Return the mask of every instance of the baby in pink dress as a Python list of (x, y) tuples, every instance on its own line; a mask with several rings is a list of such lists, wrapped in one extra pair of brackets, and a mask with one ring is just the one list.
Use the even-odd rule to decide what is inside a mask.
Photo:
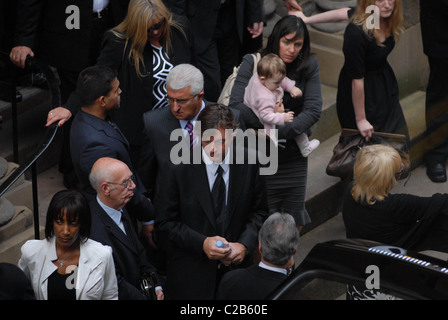
[[(245, 90), (244, 101), (245, 105), (251, 108), (260, 120), (264, 127), (266, 133), (277, 145), (276, 125), (282, 125), (287, 122), (292, 122), (294, 117), (293, 111), (288, 112), (284, 112), (282, 100), (285, 91), (289, 92), (293, 98), (302, 96), (302, 91), (296, 86), (294, 81), (286, 77), (286, 67), (283, 61), (275, 54), (268, 54), (259, 61), (257, 67), (257, 71), (251, 78)], [(295, 138), (297, 144), (303, 156), (306, 157), (319, 146), (320, 142), (316, 139), (309, 141), (306, 133), (302, 133)]]

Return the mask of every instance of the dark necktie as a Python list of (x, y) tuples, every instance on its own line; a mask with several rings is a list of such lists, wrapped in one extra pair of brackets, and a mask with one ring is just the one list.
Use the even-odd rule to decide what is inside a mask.
[(225, 182), (223, 178), (223, 169), (219, 164), (216, 177), (212, 190), (212, 195), (214, 210), (217, 226), (220, 229), (222, 229), (224, 225), (225, 213), (225, 207), (226, 189)]
[(126, 212), (122, 212), (122, 216), (121, 219), (123, 223), (124, 227), (126, 231), (126, 235), (132, 242), (134, 246), (135, 246), (137, 242), (136, 236), (134, 230), (132, 226), (132, 223), (129, 217)]
[(190, 149), (193, 148), (193, 143), (194, 139), (193, 134), (193, 125), (189, 120), (186, 125), (186, 128), (188, 132), (190, 139)]

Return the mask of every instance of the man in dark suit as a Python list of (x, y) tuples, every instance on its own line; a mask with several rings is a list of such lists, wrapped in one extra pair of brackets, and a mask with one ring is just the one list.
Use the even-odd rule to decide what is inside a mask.
[(427, 175), (434, 182), (443, 182), (447, 181), (446, 167), (446, 162), (448, 155), (448, 76), (448, 33), (439, 31), (448, 29), (448, 0), (420, 0), (420, 17), (422, 36), (424, 51), (428, 58), (430, 71), (426, 93), (426, 104), (425, 108), (428, 145), (430, 149), (425, 155), (425, 160), (427, 167)]
[(90, 199), (94, 197), (96, 193), (90, 184), (88, 176), (95, 161), (102, 157), (110, 157), (123, 161), (136, 176), (136, 192), (128, 206), (132, 210), (133, 218), (147, 223), (143, 229), (151, 242), (152, 240), (151, 234), (153, 230), (153, 225), (149, 223), (154, 218), (154, 212), (152, 204), (143, 194), (145, 191), (134, 169), (129, 152), (129, 145), (126, 139), (117, 126), (108, 120), (108, 112), (119, 107), (121, 90), (115, 72), (104, 66), (93, 66), (85, 69), (80, 73), (77, 88), (77, 93), (80, 97), (82, 106), (74, 118), (71, 129), (70, 138), (70, 148), (75, 171), (79, 181), (79, 189)]
[[(165, 199), (156, 212), (156, 222), (161, 233), (168, 239), (166, 297), (170, 299), (214, 299), (216, 286), (222, 275), (232, 268), (248, 265), (252, 262), (251, 254), (256, 246), (258, 232), (268, 212), (264, 179), (259, 174), (259, 166), (245, 161), (236, 161), (241, 154), (246, 159), (246, 150), (237, 148), (233, 142), (233, 131), (237, 126), (232, 112), (226, 105), (214, 104), (206, 107), (199, 115), (201, 143), (194, 147), (191, 162), (177, 165), (171, 171), (170, 177), (161, 182), (161, 189)], [(228, 248), (219, 248), (216, 241), (221, 241)], [(194, 156), (196, 149), (201, 156), (197, 162)], [(217, 133), (212, 136), (204, 136), (211, 131)]]
[[(157, 210), (157, 204), (163, 204), (164, 194), (159, 192), (161, 183), (168, 175), (175, 165), (172, 160), (172, 151), (178, 146), (184, 144), (188, 150), (191, 144), (189, 132), (191, 132), (193, 144), (197, 144), (197, 138), (193, 137), (193, 128), (200, 113), (209, 103), (203, 99), (204, 78), (200, 70), (191, 64), (179, 64), (170, 71), (167, 78), (167, 99), (171, 108), (162, 108), (145, 113), (143, 117), (144, 123), (143, 141), (139, 169), (140, 176), (149, 196)], [(153, 250), (152, 246), (148, 248), (153, 264), (160, 269), (165, 269), (164, 244), (164, 240), (159, 236), (157, 230), (154, 238), (158, 239), (159, 250)], [(239, 111), (233, 110), (236, 119), (240, 120)], [(244, 124), (240, 122), (240, 128), (245, 129)], [(181, 132), (180, 136), (174, 133)]]
[(288, 214), (274, 213), (267, 218), (259, 232), (259, 239), (258, 248), (261, 254), (261, 260), (259, 264), (251, 266), (245, 269), (239, 269), (228, 272), (223, 277), (218, 290), (217, 299), (228, 300), (263, 300), (281, 283), (286, 279), (288, 274), (294, 265), (294, 255), (296, 252), (299, 240), (299, 233), (295, 224), (294, 218)]
[[(156, 272), (155, 268), (148, 262), (143, 245), (139, 242), (137, 234), (130, 222), (130, 218), (125, 206), (133, 196), (136, 187), (131, 170), (124, 162), (116, 159), (104, 157), (97, 160), (93, 166), (89, 178), (91, 183), (97, 194), (97, 198), (90, 201), (92, 220), (91, 238), (104, 244), (111, 246), (117, 275), (119, 299), (125, 300), (146, 299), (140, 290), (140, 278), (144, 273), (148, 274)], [(159, 288), (156, 292), (158, 299), (163, 299), (163, 291)]]
[[(61, 102), (64, 106), (70, 93), (75, 90), (77, 78), (80, 71), (89, 66), (94, 65), (99, 54), (102, 40), (105, 31), (121, 22), (126, 14), (129, 0), (18, 0), (17, 7), (17, 21), (14, 40), (14, 46), (10, 53), (10, 58), (13, 63), (23, 68), (26, 57), (35, 55), (43, 61), (56, 68), (60, 80)], [(77, 182), (70, 159), (69, 146), (70, 121), (63, 128), (63, 140), (59, 170), (64, 176), (64, 185), (73, 188)], [(60, 107), (52, 110), (51, 118), (60, 119), (59, 124), (67, 122), (75, 111)]]
[(190, 22), (194, 41), (196, 66), (203, 72), (205, 79), (205, 98), (210, 101), (217, 101), (225, 80), (233, 72), (233, 67), (239, 65), (240, 51), (246, 27), (255, 38), (261, 36), (263, 27), (263, 0), (165, 0), (167, 4), (175, 13), (186, 16)]

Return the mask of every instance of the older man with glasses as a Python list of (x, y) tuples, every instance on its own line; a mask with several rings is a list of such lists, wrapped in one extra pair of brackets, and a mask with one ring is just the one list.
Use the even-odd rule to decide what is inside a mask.
[[(94, 162), (89, 177), (90, 183), (96, 191), (96, 200), (89, 202), (92, 214), (92, 221), (91, 238), (104, 244), (112, 247), (118, 286), (119, 299), (143, 300), (148, 298), (142, 293), (140, 283), (143, 273), (157, 275), (155, 267), (148, 260), (144, 248), (138, 239), (136, 231), (130, 222), (130, 215), (125, 205), (133, 198), (136, 185), (134, 181), (134, 176), (128, 166), (123, 161), (107, 157), (103, 157)], [(157, 288), (154, 293), (159, 300), (164, 298), (161, 285), (162, 281), (161, 277), (154, 276)]]

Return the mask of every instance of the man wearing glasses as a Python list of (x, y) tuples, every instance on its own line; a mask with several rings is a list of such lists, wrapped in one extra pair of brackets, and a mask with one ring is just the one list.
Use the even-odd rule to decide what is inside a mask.
[[(80, 98), (82, 107), (73, 119), (70, 135), (70, 147), (74, 169), (79, 181), (78, 187), (90, 200), (95, 198), (96, 193), (90, 184), (88, 176), (95, 161), (103, 157), (109, 157), (123, 161), (134, 173), (134, 167), (129, 152), (129, 143), (117, 126), (108, 119), (109, 112), (120, 107), (120, 98), (121, 90), (115, 72), (104, 66), (94, 66), (84, 69), (80, 74), (77, 85), (77, 93)], [(154, 211), (152, 203), (144, 195), (143, 185), (136, 176), (135, 183), (136, 190), (128, 205), (134, 221), (138, 218), (144, 225), (143, 230), (149, 241), (152, 242)]]
[[(119, 299), (145, 300), (146, 296), (140, 291), (140, 278), (142, 273), (155, 273), (156, 269), (148, 261), (144, 248), (138, 239), (137, 233), (130, 222), (129, 214), (125, 206), (133, 197), (136, 186), (134, 175), (125, 163), (116, 159), (106, 157), (98, 159), (94, 164), (89, 176), (90, 183), (96, 191), (96, 199), (90, 202), (92, 217), (92, 223), (91, 238), (104, 244), (112, 247), (118, 285)], [(164, 298), (161, 286), (162, 281), (157, 276), (156, 295), (159, 300)]]
[[(143, 141), (140, 162), (138, 170), (149, 197), (157, 210), (157, 206), (164, 203), (164, 195), (159, 192), (160, 184), (174, 167), (171, 157), (171, 150), (179, 143), (178, 139), (171, 141), (171, 134), (177, 130), (182, 129), (186, 138), (180, 142), (189, 143), (192, 150), (198, 143), (198, 139), (193, 135), (193, 128), (200, 113), (207, 106), (211, 104), (203, 99), (204, 78), (200, 70), (191, 64), (181, 64), (174, 67), (167, 76), (167, 98), (170, 108), (162, 108), (146, 112), (143, 117), (144, 125)], [(163, 251), (158, 250), (152, 252), (151, 256), (160, 255), (160, 265), (153, 261), (158, 268), (164, 268), (165, 261)], [(232, 110), (236, 120), (240, 119), (238, 110)], [(244, 124), (239, 122), (240, 129), (245, 129)], [(162, 247), (163, 240), (159, 238), (159, 243)]]

